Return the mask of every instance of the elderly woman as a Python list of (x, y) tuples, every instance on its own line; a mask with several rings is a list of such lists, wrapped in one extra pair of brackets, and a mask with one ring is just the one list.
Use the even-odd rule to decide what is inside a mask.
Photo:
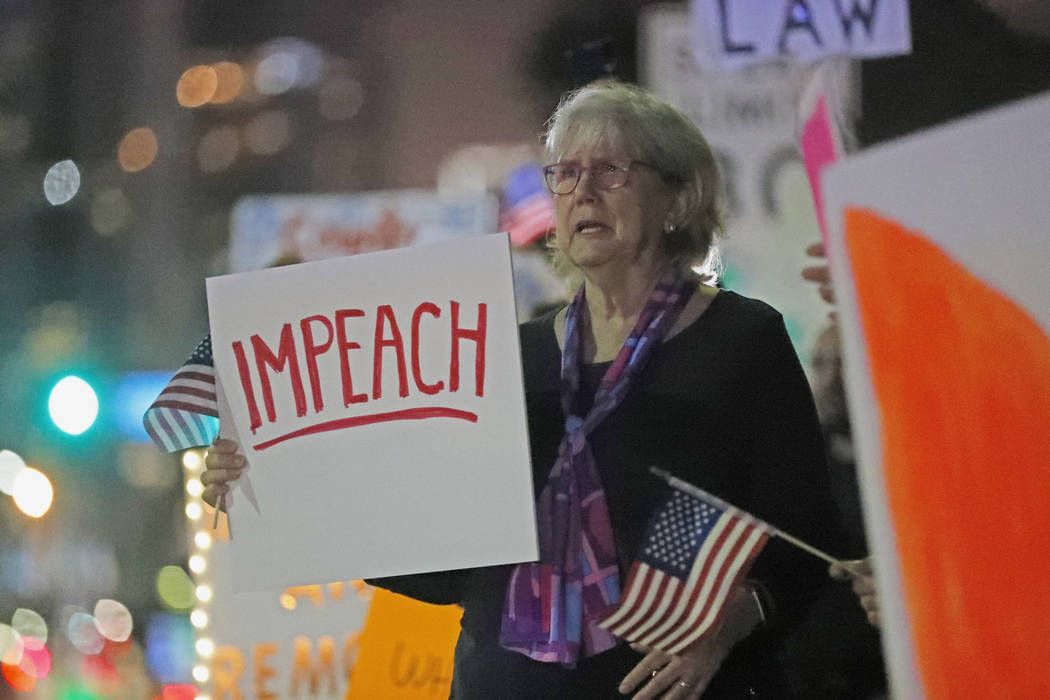
[[(828, 547), (831, 516), (820, 430), (807, 382), (778, 313), (763, 303), (708, 285), (724, 190), (712, 153), (700, 132), (682, 113), (636, 87), (605, 80), (568, 95), (551, 119), (546, 145), (553, 162), (543, 172), (556, 201), (555, 265), (579, 288), (570, 305), (521, 326), (521, 343), (540, 538), (540, 562), (381, 579), (372, 583), (430, 602), (460, 604), (464, 610), (452, 681), (453, 698), (604, 698), (634, 692), (638, 698), (791, 697), (778, 649), (827, 580), (820, 562), (774, 541), (759, 556), (748, 581), (733, 591), (716, 628), (677, 656), (624, 644), (597, 624), (614, 608), (621, 582), (655, 508), (668, 494), (668, 487), (647, 472), (655, 464), (816, 545)], [(205, 499), (213, 503), (242, 465), (233, 442), (218, 441), (207, 458)], [(589, 554), (589, 572), (580, 572), (580, 552)], [(545, 634), (543, 620), (554, 620)]]

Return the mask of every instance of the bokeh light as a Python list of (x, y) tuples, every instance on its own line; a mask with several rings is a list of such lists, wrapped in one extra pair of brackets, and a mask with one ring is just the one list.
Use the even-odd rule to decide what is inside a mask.
[(46, 514), (52, 504), (54, 492), (50, 480), (40, 471), (32, 467), (25, 467), (15, 478), (12, 490), (12, 496), (16, 505), (22, 512), (31, 517), (38, 518)]
[(214, 654), (215, 646), (213, 641), (209, 638), (202, 638), (197, 640), (195, 647), (197, 654), (205, 658), (209, 658)]
[(143, 170), (153, 163), (158, 153), (158, 140), (153, 130), (148, 127), (138, 127), (129, 131), (121, 140), (118, 146), (117, 158), (121, 168), (127, 172), (137, 172)]
[(122, 189), (118, 187), (100, 189), (92, 198), (89, 211), (89, 221), (96, 232), (103, 235), (111, 235), (125, 228), (131, 219), (132, 209), (130, 202)]
[(102, 700), (102, 698), (84, 686), (79, 684), (71, 684), (63, 686), (58, 695), (56, 700)]
[(217, 87), (209, 102), (216, 104), (223, 104), (231, 102), (243, 92), (245, 81), (244, 69), (237, 63), (228, 61), (221, 61), (211, 65), (217, 76)]
[(186, 490), (189, 495), (195, 497), (199, 497), (202, 493), (204, 487), (199, 479), (193, 478), (186, 481)]
[(195, 628), (200, 629), (207, 627), (208, 621), (208, 615), (204, 610), (196, 609), (191, 613), (190, 618), (191, 623)]
[(348, 76), (339, 76), (325, 81), (321, 86), (318, 97), (318, 108), (323, 117), (331, 121), (341, 121), (348, 120), (356, 116), (364, 102), (364, 92), (360, 82)]
[(48, 403), (49, 413), (55, 424), (63, 431), (72, 435), (78, 435), (89, 429), (97, 417), (99, 406), (98, 397), (90, 385), (82, 379), (70, 374), (57, 382), (50, 392)]
[(37, 640), (41, 643), (46, 643), (48, 636), (48, 627), (46, 622), (43, 617), (36, 612), (26, 608), (17, 608), (12, 616), (11, 626), (23, 639), (28, 638), (33, 638)]
[(179, 566), (170, 565), (162, 568), (158, 573), (156, 580), (156, 588), (158, 596), (164, 604), (173, 609), (184, 610), (191, 608), (195, 602), (194, 595), (194, 584), (186, 572)]
[(200, 467), (202, 462), (200, 452), (193, 450), (188, 450), (182, 454), (182, 463), (185, 468), (192, 470), (194, 470)]
[(20, 662), (23, 652), (23, 646), (20, 634), (11, 627), (5, 624), (0, 623), (0, 663), (16, 665)]
[(29, 692), (33, 690), (36, 684), (36, 679), (22, 671), (19, 665), (3, 663), (2, 666), (2, 676), (13, 689), (23, 692)]
[(291, 122), (287, 114), (281, 110), (266, 110), (255, 116), (244, 128), (244, 143), (249, 150), (259, 155), (272, 155), (278, 152), (289, 143), (291, 136)]
[(219, 79), (216, 71), (212, 66), (204, 65), (196, 65), (186, 70), (179, 79), (176, 88), (176, 96), (179, 104), (185, 107), (194, 108), (208, 103), (213, 97), (217, 91)]
[(77, 612), (71, 615), (67, 627), (67, 634), (74, 647), (83, 654), (96, 654), (102, 651), (105, 641), (97, 629), (94, 617), (86, 612)]
[(291, 611), (295, 609), (297, 605), (296, 597), (288, 593), (282, 593), (279, 599), (281, 606), (286, 610)]
[(72, 200), (79, 190), (81, 182), (81, 178), (79, 170), (73, 161), (68, 159), (56, 163), (50, 167), (44, 177), (43, 188), (46, 199), (52, 205), (60, 205)]
[(15, 478), (20, 471), (26, 468), (24, 460), (17, 454), (12, 451), (6, 450), (0, 450), (0, 491), (8, 495), (12, 494), (13, 487)]
[(324, 69), (324, 55), (320, 48), (310, 42), (294, 37), (281, 37), (268, 42), (262, 49), (262, 57), (255, 68), (254, 84), (257, 91), (266, 95), (276, 95), (296, 87), (302, 87), (314, 85), (319, 81)]
[(194, 537), (194, 544), (200, 549), (205, 550), (209, 549), (212, 543), (212, 538), (206, 531), (198, 531)]
[(186, 504), (185, 513), (187, 518), (194, 521), (199, 520), (203, 513), (203, 508), (198, 502), (194, 501)]
[(193, 668), (192, 675), (195, 680), (201, 683), (207, 682), (210, 677), (209, 669), (203, 665), (198, 665)]
[(231, 166), (237, 159), (240, 149), (240, 138), (238, 130), (231, 126), (220, 126), (210, 130), (202, 136), (197, 147), (197, 160), (198, 166), (204, 173), (213, 173), (222, 171)]
[(188, 561), (188, 565), (191, 571), (195, 574), (200, 574), (204, 572), (206, 568), (206, 561), (205, 557), (199, 554), (193, 554)]
[(110, 599), (101, 599), (95, 604), (94, 613), (96, 628), (103, 637), (114, 642), (123, 642), (129, 639), (133, 628), (133, 622), (131, 614), (127, 607), (117, 601)]
[(206, 585), (198, 585), (195, 590), (195, 594), (197, 599), (202, 602), (207, 602), (211, 600), (213, 594), (211, 588)]
[(24, 650), (23, 657), (18, 667), (27, 675), (37, 680), (42, 680), (47, 677), (51, 669), (51, 654), (45, 643), (38, 639), (31, 637), (23, 637)]

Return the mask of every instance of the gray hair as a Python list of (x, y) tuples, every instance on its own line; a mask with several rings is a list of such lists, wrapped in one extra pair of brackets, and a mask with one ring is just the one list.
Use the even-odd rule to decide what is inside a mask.
[[(723, 214), (725, 203), (725, 186), (712, 150), (697, 126), (681, 111), (639, 87), (604, 78), (566, 94), (548, 122), (545, 143), (548, 155), (554, 162), (573, 150), (607, 144), (625, 148), (629, 155), (653, 166), (668, 186), (675, 190), (685, 189), (693, 193), (693, 206), (673, 232), (661, 236), (661, 248), (673, 264), (694, 267), (709, 281), (717, 278), (719, 263), (717, 243), (724, 235)], [(555, 251), (555, 267), (564, 273), (574, 266)]]

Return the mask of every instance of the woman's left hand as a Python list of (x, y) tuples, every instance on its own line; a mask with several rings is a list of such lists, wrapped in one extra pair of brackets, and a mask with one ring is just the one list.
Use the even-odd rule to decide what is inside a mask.
[(699, 699), (733, 647), (761, 623), (761, 615), (749, 588), (745, 585), (737, 585), (729, 595), (722, 617), (711, 630), (687, 648), (675, 655), (636, 644), (631, 647), (646, 655), (624, 679), (618, 689), (623, 694), (629, 694), (641, 685), (640, 689), (633, 697), (637, 700), (645, 700), (659, 697), (665, 700), (694, 700)]

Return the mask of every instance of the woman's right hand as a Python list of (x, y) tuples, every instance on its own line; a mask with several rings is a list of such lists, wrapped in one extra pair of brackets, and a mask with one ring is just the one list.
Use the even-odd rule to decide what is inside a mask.
[[(229, 483), (239, 478), (247, 464), (246, 457), (237, 451), (239, 446), (233, 440), (218, 438), (211, 446), (204, 461), (205, 468), (201, 475), (201, 483), (205, 486), (201, 496), (205, 502), (214, 507), (221, 497), (229, 493), (231, 487)], [(222, 510), (226, 509), (230, 498), (223, 498)]]

